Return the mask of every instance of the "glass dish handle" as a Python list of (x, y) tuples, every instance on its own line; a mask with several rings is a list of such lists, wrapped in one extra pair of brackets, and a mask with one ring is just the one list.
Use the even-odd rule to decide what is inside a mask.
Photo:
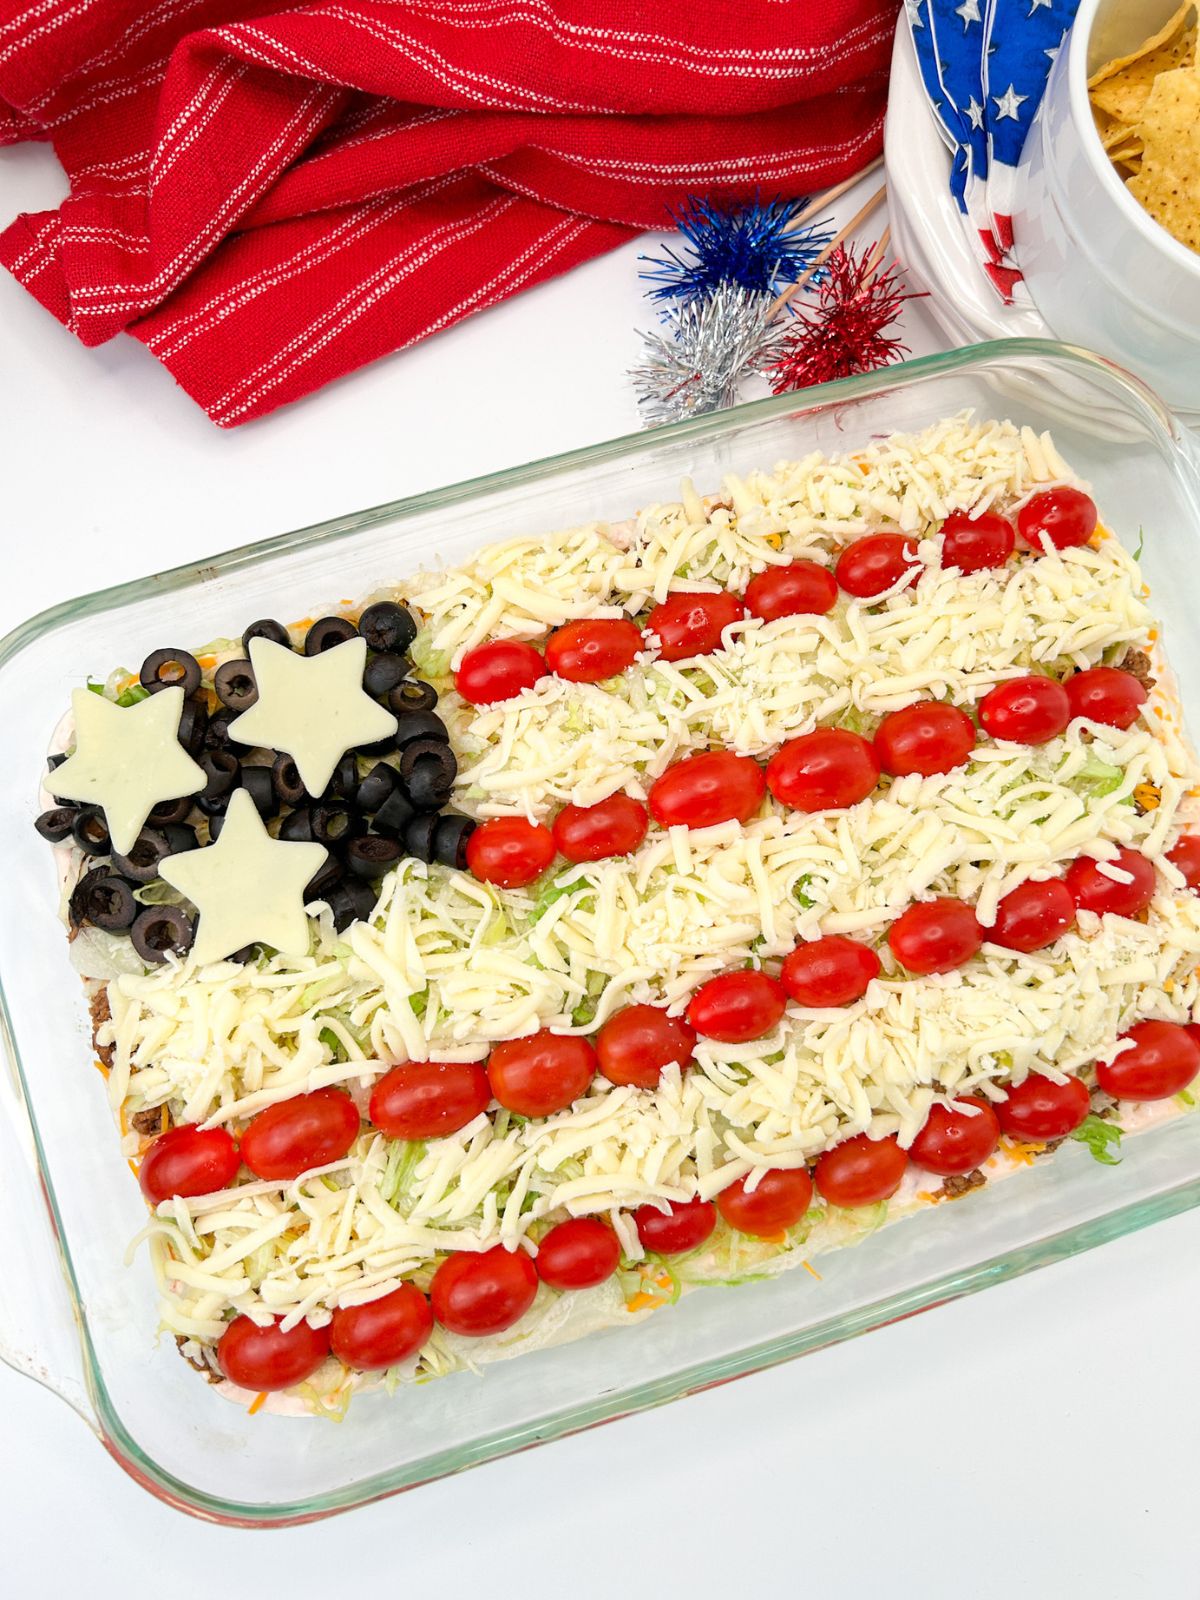
[(97, 1425), (85, 1383), (82, 1352), (72, 1302), (39, 1174), (27, 1113), (9, 1064), (9, 1071), (0, 1070), (0, 1360), (38, 1382), (67, 1402), (94, 1429)]

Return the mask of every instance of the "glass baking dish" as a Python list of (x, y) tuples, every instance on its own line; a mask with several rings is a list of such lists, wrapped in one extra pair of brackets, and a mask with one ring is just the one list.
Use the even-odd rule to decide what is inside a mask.
[(147, 1258), (124, 1265), (125, 1245), (145, 1221), (141, 1197), (118, 1153), (100, 1078), (93, 1073), (83, 994), (67, 962), (49, 853), (32, 828), (40, 763), (72, 687), (167, 640), (196, 641), (236, 629), (258, 614), (302, 614), (440, 559), (454, 562), (489, 541), (627, 513), (650, 500), (675, 497), (681, 476), (715, 489), (723, 474), (919, 427), (967, 407), (1053, 431), (1064, 454), (1093, 485), (1106, 518), (1126, 540), (1144, 529), (1144, 563), (1185, 700), (1200, 700), (1200, 478), (1189, 441), (1157, 400), (1136, 381), (1089, 354), (1045, 341), (1012, 341), (980, 346), (606, 444), (325, 523), (52, 608), (0, 641), (0, 711), (10, 776), (0, 799), (11, 912), (0, 923), (0, 998), (12, 1082), (0, 1082), (0, 1355), (68, 1399), (125, 1469), (165, 1501), (216, 1522), (276, 1526), (316, 1518), (799, 1355), (1095, 1245), (1200, 1203), (1200, 1118), (1185, 1117), (1129, 1142), (1119, 1167), (1098, 1166), (1078, 1144), (1002, 1184), (877, 1233), (859, 1246), (819, 1258), (820, 1280), (800, 1271), (731, 1291), (703, 1290), (643, 1323), (416, 1388), (359, 1397), (340, 1426), (247, 1412), (219, 1397), (165, 1345), (155, 1349), (156, 1295)]

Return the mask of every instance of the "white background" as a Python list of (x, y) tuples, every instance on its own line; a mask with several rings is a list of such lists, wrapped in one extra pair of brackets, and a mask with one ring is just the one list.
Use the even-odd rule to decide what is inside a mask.
[[(58, 1599), (84, 1580), (90, 1600), (155, 1593), (175, 1600), (390, 1592), (443, 1597), (557, 1592), (584, 1600), (745, 1593), (764, 1583), (803, 1595), (973, 1600), (1012, 1595), (1167, 1600), (1200, 1595), (1200, 1526), (1196, 1494), (1200, 1211), (1033, 1276), (758, 1376), (314, 1526), (274, 1533), (214, 1529), (159, 1506), (119, 1470), (72, 1412), (33, 1383), (0, 1367), (0, 1592)], [(0, 634), (53, 601), (336, 514), (636, 429), (638, 419), (624, 372), (636, 354), (635, 328), (651, 322), (637, 283), (635, 244), (233, 434), (217, 431), (140, 346), (127, 339), (87, 352), (0, 271)], [(62, 176), (45, 150), (0, 151), (0, 219), (57, 202)], [(905, 321), (915, 354), (938, 348), (940, 338), (919, 305)]]

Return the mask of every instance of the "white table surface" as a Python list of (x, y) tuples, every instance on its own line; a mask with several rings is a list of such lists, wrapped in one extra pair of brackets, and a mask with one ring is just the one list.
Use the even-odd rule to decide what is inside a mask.
[[(1200, 1286), (1200, 1210), (1064, 1264), (756, 1377), (313, 1526), (260, 1534), (212, 1528), (159, 1506), (119, 1470), (73, 1412), (28, 1380), (0, 1367), (0, 1591), (55, 1600), (85, 1579), (90, 1600), (150, 1593), (191, 1600), (271, 1594), (301, 1600), (392, 1582), (416, 1596), (514, 1595), (528, 1588), (580, 1597), (722, 1596), (765, 1583), (795, 1594), (959, 1600), (1043, 1596), (1113, 1600), (1194, 1600), (1200, 1592), (1200, 1528), (1194, 1488), (1200, 1390), (1196, 1380)], [(649, 322), (636, 277), (637, 243), (233, 434), (216, 430), (142, 348), (127, 339), (87, 352), (0, 271), (0, 634), (34, 610), (74, 594), (355, 508), (633, 430), (638, 423), (625, 371), (637, 352), (633, 329)], [(44, 149), (0, 151), (0, 218), (57, 202), (62, 176)], [(938, 348), (940, 338), (918, 304), (905, 320), (914, 354)]]

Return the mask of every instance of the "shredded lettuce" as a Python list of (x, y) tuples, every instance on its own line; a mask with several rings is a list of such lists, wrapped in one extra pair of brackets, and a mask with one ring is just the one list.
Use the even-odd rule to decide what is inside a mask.
[(397, 1141), (391, 1145), (380, 1184), (380, 1194), (385, 1203), (400, 1211), (405, 1211), (404, 1202), (416, 1171), (425, 1153), (426, 1146), (424, 1141)]
[(318, 1039), (331, 1053), (335, 1062), (342, 1062), (349, 1059), (349, 1055), (339, 1035), (331, 1027), (325, 1027), (318, 1032)]
[(428, 990), (422, 990), (409, 996), (409, 1004), (416, 1017), (423, 1017), (428, 1005)]
[(556, 901), (565, 895), (588, 890), (590, 885), (576, 874), (573, 867), (565, 873), (543, 878), (538, 885), (533, 908), (528, 920), (530, 926), (534, 926)]
[(1100, 759), (1097, 755), (1090, 754), (1073, 781), (1074, 784), (1085, 786), (1092, 797), (1099, 798), (1115, 791), (1120, 785), (1124, 776), (1122, 769)]
[(1109, 1165), (1119, 1164), (1121, 1158), (1109, 1147), (1119, 1147), (1123, 1132), (1119, 1125), (1090, 1113), (1068, 1137), (1086, 1145), (1095, 1161)]
[(428, 629), (420, 629), (409, 650), (410, 659), (418, 672), (427, 679), (444, 679), (450, 675), (450, 656), (448, 652), (436, 649), (433, 644), (432, 632)]

